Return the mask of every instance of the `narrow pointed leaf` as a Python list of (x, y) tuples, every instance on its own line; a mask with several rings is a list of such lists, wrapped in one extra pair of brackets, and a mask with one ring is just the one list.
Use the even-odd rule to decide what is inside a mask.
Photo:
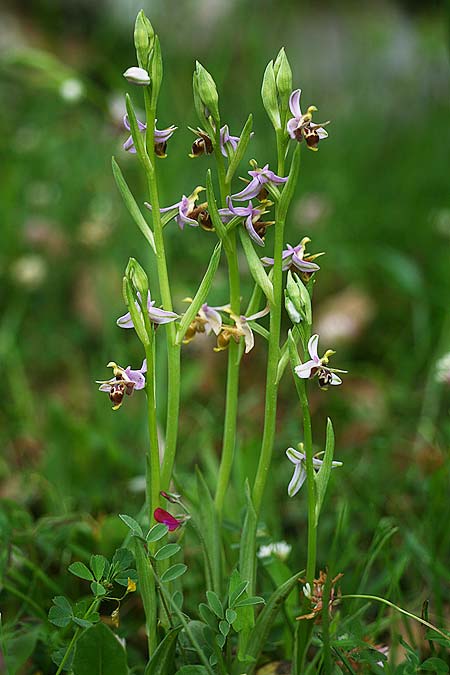
[(222, 566), (221, 555), (220, 528), (218, 523), (216, 510), (214, 504), (210, 491), (199, 469), (197, 467), (197, 488), (198, 502), (194, 514), (194, 518), (196, 525), (202, 533), (204, 544), (204, 549), (205, 558), (209, 563), (212, 575), (212, 582), (213, 588), (207, 590), (214, 590), (220, 597), (222, 584)]
[(174, 661), (175, 651), (178, 635), (182, 627), (181, 625), (168, 632), (158, 646), (146, 668), (144, 675), (171, 675), (174, 671)]
[(239, 228), (239, 233), (241, 241), (247, 260), (250, 272), (254, 280), (261, 288), (270, 304), (273, 305), (274, 303), (273, 287), (272, 283), (269, 279), (264, 267), (254, 248), (250, 238), (245, 228)]
[(207, 269), (194, 298), (180, 322), (178, 332), (177, 342), (180, 344), (186, 333), (191, 323), (197, 314), (201, 306), (205, 301), (212, 285), (213, 280), (219, 264), (222, 246), (220, 242), (216, 245)]
[(112, 161), (112, 169), (115, 181), (126, 207), (134, 221), (156, 254), (156, 250), (153, 233), (141, 212), (124, 178), (120, 168), (113, 156)]
[(230, 183), (239, 164), (242, 160), (248, 145), (250, 139), (253, 121), (252, 114), (250, 114), (242, 130), (240, 138), (234, 154), (231, 160), (227, 171), (226, 178), (227, 182)]
[(327, 420), (326, 438), (325, 453), (323, 459), (323, 463), (318, 473), (315, 474), (316, 488), (316, 504), (315, 521), (317, 526), (331, 472), (334, 452), (335, 440), (333, 426), (329, 417)]

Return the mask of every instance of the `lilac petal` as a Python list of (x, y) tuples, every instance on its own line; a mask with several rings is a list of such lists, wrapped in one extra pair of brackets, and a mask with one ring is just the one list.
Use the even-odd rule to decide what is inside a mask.
[(308, 344), (308, 351), (311, 357), (316, 364), (320, 364), (320, 360), (318, 357), (318, 345), (319, 335), (315, 334), (309, 339)]
[(278, 184), (285, 183), (287, 182), (288, 178), (289, 177), (281, 177), (277, 175), (272, 171), (269, 171), (268, 174), (270, 174), (269, 179), (270, 182)]
[(304, 466), (304, 462), (300, 462), (295, 465), (294, 473), (288, 486), (288, 495), (291, 497), (295, 496), (300, 489), (304, 483), (306, 479), (306, 471)]
[(293, 116), (297, 118), (301, 118), (302, 116), (300, 105), (301, 89), (296, 89), (298, 90), (294, 90), (290, 96), (289, 103), (289, 107)]
[(99, 391), (102, 391), (108, 393), (111, 391), (111, 384), (107, 383), (102, 383), (99, 388)]
[(253, 210), (252, 203), (250, 200), (247, 207), (235, 207), (232, 202), (231, 197), (227, 197), (227, 205), (229, 210), (233, 215), (241, 217), (247, 216), (252, 214)]
[(145, 358), (141, 366), (140, 371), (142, 373), (146, 373), (147, 371), (147, 359)]
[(143, 389), (145, 387), (146, 381), (144, 376), (140, 370), (132, 370), (130, 365), (125, 369), (125, 373), (130, 380), (134, 383), (134, 389), (139, 390)]
[(177, 128), (177, 127), (173, 125), (163, 130), (159, 130), (155, 128), (154, 133), (154, 143), (164, 143), (168, 141), (171, 137)]
[[(159, 209), (161, 213), (165, 213), (175, 209), (179, 209), (180, 207), (181, 201), (170, 206)], [(144, 202), (144, 204), (151, 212), (152, 210), (152, 205), (148, 202)]]
[(176, 217), (176, 221), (181, 230), (185, 229), (184, 228), (184, 225), (187, 224), (193, 227), (197, 227), (200, 225), (197, 221), (190, 218), (185, 215), (180, 208), (178, 216)]
[(254, 228), (253, 222), (252, 219), (252, 215), (250, 214), (247, 218), (245, 222), (245, 226), (250, 237), (254, 242), (260, 246), (264, 247), (265, 245), (263, 239), (259, 236)]
[(287, 123), (287, 130), (289, 135), (291, 139), (296, 140), (297, 140), (296, 133), (294, 133), (298, 130), (299, 126), (299, 123), (297, 118), (291, 118)]
[(254, 177), (246, 187), (241, 191), (231, 196), (238, 201), (243, 201), (257, 197), (257, 196), (261, 190), (261, 183), (258, 177)]
[(319, 127), (314, 130), (318, 133), (319, 139), (323, 139), (328, 138), (328, 133), (323, 127)]
[(119, 327), (124, 328), (134, 328), (134, 325), (131, 316), (130, 311), (117, 319), (116, 323)]
[(321, 268), (315, 263), (310, 261), (304, 260), (294, 253), (292, 256), (292, 262), (300, 271), (310, 273), (315, 272)]
[(132, 136), (130, 135), (127, 140), (123, 143), (123, 148), (124, 150), (129, 152), (132, 154), (136, 154), (136, 150)]
[(246, 317), (241, 317), (247, 321), (254, 320), (261, 318), (265, 316), (270, 313), (270, 309), (267, 305), (266, 307), (259, 311), (260, 312), (255, 313), (250, 316)]
[(298, 377), (302, 379), (308, 379), (311, 377), (311, 373), (313, 368), (317, 368), (317, 364), (314, 360), (310, 360), (306, 362), (295, 367), (295, 372)]
[(180, 317), (176, 313), (162, 309), (154, 307), (152, 302), (152, 306), (148, 308), (148, 314), (151, 321), (156, 324), (165, 324), (176, 320)]
[(260, 259), (264, 266), (273, 266), (274, 264), (274, 259), (269, 257), (263, 257)]
[(123, 123), (126, 130), (131, 131), (131, 127), (129, 121), (128, 114), (125, 114), (123, 118)]
[(202, 318), (205, 318), (207, 322), (205, 325), (205, 330), (207, 334), (210, 334), (211, 330), (217, 335), (220, 333), (222, 326), (222, 318), (219, 312), (215, 309), (210, 307), (205, 303), (202, 306), (199, 313)]

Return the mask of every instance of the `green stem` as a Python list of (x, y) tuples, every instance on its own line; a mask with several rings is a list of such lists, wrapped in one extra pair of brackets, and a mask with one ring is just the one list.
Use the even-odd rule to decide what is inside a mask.
[[(63, 670), (65, 664), (72, 650), (82, 631), (81, 627), (77, 627), (73, 636), (67, 647), (64, 655), (62, 659), (56, 672), (56, 675), (60, 675)], [(96, 598), (91, 604), (87, 610), (83, 618), (87, 620), (92, 611), (97, 608), (99, 602)]]
[(295, 383), (300, 400), (303, 418), (303, 425), (304, 445), (306, 458), (305, 462), (307, 478), (308, 518), (308, 545), (307, 556), (306, 579), (312, 585), (315, 575), (317, 540), (317, 531), (315, 514), (316, 510), (316, 489), (313, 462), (313, 449), (312, 430), (308, 399), (306, 388), (306, 383), (295, 376)]
[(153, 577), (150, 563), (142, 542), (136, 539), (135, 553), (137, 570), (139, 582), (139, 589), (143, 604), (146, 622), (146, 628), (148, 647), (148, 654), (150, 659), (157, 647), (157, 634), (156, 630), (157, 622), (157, 610), (155, 582)]
[(154, 369), (155, 355), (154, 351), (155, 347), (155, 336), (150, 333), (151, 337), (150, 343), (145, 348), (147, 363), (147, 381), (146, 385), (147, 399), (147, 414), (149, 437), (149, 448), (146, 457), (146, 496), (147, 500), (149, 517), (151, 522), (153, 511), (159, 506), (160, 490), (160, 470), (159, 447), (157, 428), (156, 401), (155, 390), (155, 374)]
[[(152, 207), (153, 229), (155, 242), (158, 277), (163, 308), (168, 311), (173, 310), (163, 234), (157, 181), (156, 160), (154, 149), (153, 132), (155, 125), (155, 110), (151, 108), (149, 92), (144, 92), (147, 128), (152, 131), (146, 134), (146, 146), (150, 161), (150, 167), (147, 173), (147, 177), (150, 201)], [(168, 489), (172, 474), (177, 442), (180, 398), (180, 348), (176, 343), (176, 331), (175, 326), (173, 322), (166, 324), (167, 337), (168, 371), (167, 409), (165, 450), (162, 468), (162, 489)]]
[[(274, 264), (272, 277), (274, 301), (273, 305), (270, 309), (270, 330), (268, 350), (268, 357), (266, 379), (266, 392), (263, 436), (259, 461), (253, 489), (253, 503), (257, 514), (259, 514), (269, 471), (273, 449), (276, 427), (276, 419), (278, 388), (277, 375), (280, 347), (281, 314), (282, 302), (282, 257), (284, 234), (285, 218), (280, 218), (276, 206), (275, 215)], [(278, 175), (284, 175), (285, 153), (283, 149), (283, 137), (277, 132)]]
[[(225, 414), (222, 453), (215, 498), (215, 505), (220, 519), (222, 515), (224, 502), (233, 464), (236, 440), (239, 380), (239, 345), (233, 339), (229, 345), (228, 357)], [(236, 238), (234, 230), (228, 236), (226, 251), (229, 275), (230, 299), (231, 310), (235, 315), (240, 316), (240, 283), (237, 259)]]

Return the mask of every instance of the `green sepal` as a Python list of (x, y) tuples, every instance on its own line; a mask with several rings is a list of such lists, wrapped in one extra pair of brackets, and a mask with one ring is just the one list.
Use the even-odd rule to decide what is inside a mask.
[(271, 281), (270, 281), (262, 263), (256, 252), (249, 236), (245, 228), (239, 228), (239, 233), (243, 249), (246, 256), (250, 272), (254, 280), (260, 287), (264, 293), (270, 305), (273, 306), (274, 302), (273, 286)]
[(160, 90), (163, 76), (163, 66), (161, 50), (159, 39), (157, 35), (155, 35), (154, 40), (153, 49), (150, 57), (149, 70), (151, 81), (151, 107), (153, 111), (156, 109)]
[(148, 278), (146, 273), (142, 267), (135, 258), (130, 257), (125, 270), (125, 275), (129, 280), (133, 287), (141, 296), (141, 301), (145, 307), (149, 287)]
[(270, 61), (268, 64), (264, 73), (261, 92), (263, 104), (270, 120), (275, 130), (278, 131), (281, 129), (281, 122), (277, 96), (277, 89), (273, 61)]
[(317, 473), (315, 473), (316, 489), (315, 525), (317, 527), (326, 491), (331, 473), (333, 457), (334, 453), (335, 441), (333, 426), (330, 418), (327, 418), (326, 438), (325, 451), (322, 465)]
[(181, 344), (182, 341), (191, 323), (197, 314), (201, 306), (205, 301), (210, 290), (220, 259), (222, 246), (219, 241), (213, 252), (207, 269), (194, 298), (180, 321), (177, 333), (177, 344)]
[(220, 239), (222, 240), (226, 239), (227, 231), (220, 217), (214, 193), (214, 188), (213, 188), (211, 171), (212, 170), (208, 169), (206, 177), (206, 189), (207, 195), (208, 211), (212, 221), (214, 227)]
[(226, 179), (227, 183), (231, 183), (231, 181), (239, 164), (242, 160), (248, 145), (251, 135), (253, 123), (253, 116), (250, 114), (242, 130), (238, 144), (229, 164), (226, 175)]
[[(132, 286), (128, 278), (124, 276), (123, 281), (123, 293), (124, 299), (131, 316), (136, 334), (144, 346), (148, 346), (150, 343), (150, 338), (145, 327), (143, 316), (139, 311), (135, 303), (137, 300), (133, 292)], [(146, 309), (146, 305), (147, 299), (145, 296), (145, 311)]]
[(156, 250), (153, 232), (143, 216), (122, 174), (121, 170), (114, 157), (112, 157), (112, 169), (114, 178), (117, 186), (121, 194), (124, 203), (128, 211), (138, 227), (156, 254)]
[(145, 146), (144, 136), (139, 129), (137, 120), (131, 100), (130, 96), (126, 93), (126, 106), (132, 139), (138, 156), (144, 168), (147, 172), (152, 173), (153, 169), (148, 155)]
[(285, 48), (281, 48), (274, 63), (274, 72), (279, 100), (279, 104), (281, 121), (281, 129), (287, 137), (287, 131), (286, 127), (289, 103), (289, 99), (292, 91), (292, 71), (284, 49)]
[(174, 671), (174, 659), (176, 646), (179, 632), (182, 628), (181, 624), (168, 632), (164, 637), (153, 654), (145, 670), (144, 675), (171, 675)]

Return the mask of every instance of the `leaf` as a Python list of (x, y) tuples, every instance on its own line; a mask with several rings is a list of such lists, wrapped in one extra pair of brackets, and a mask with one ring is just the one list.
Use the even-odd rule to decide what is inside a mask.
[(272, 283), (269, 279), (267, 274), (261, 261), (255, 250), (251, 240), (245, 228), (239, 228), (239, 233), (241, 241), (247, 260), (250, 272), (254, 280), (261, 288), (270, 304), (273, 305), (274, 301), (273, 287)]
[(208, 206), (208, 211), (212, 221), (214, 227), (220, 239), (222, 240), (226, 238), (227, 232), (219, 214), (215, 198), (213, 186), (212, 181), (211, 171), (212, 170), (208, 169), (206, 179), (207, 200)]
[(209, 606), (205, 603), (200, 603), (199, 608), (199, 613), (204, 622), (216, 633), (218, 626), (218, 622), (216, 616)]
[(155, 542), (159, 540), (166, 535), (169, 531), (167, 525), (162, 523), (158, 523), (153, 526), (149, 531), (146, 536), (146, 541), (149, 543)]
[(221, 620), (219, 623), (219, 629), (221, 634), (226, 637), (228, 634), (230, 630), (230, 624), (225, 620)]
[(85, 580), (94, 581), (94, 576), (85, 564), (79, 561), (72, 563), (67, 570), (76, 576)]
[(242, 130), (238, 144), (229, 164), (226, 176), (226, 181), (230, 183), (240, 162), (242, 160), (248, 145), (251, 135), (253, 120), (252, 114), (250, 114)]
[(176, 645), (179, 633), (182, 627), (178, 626), (168, 632), (159, 644), (145, 670), (144, 675), (172, 675), (174, 668), (174, 658)]
[(207, 669), (202, 665), (187, 665), (178, 670), (175, 675), (208, 675)]
[(120, 168), (113, 156), (112, 161), (112, 169), (115, 181), (126, 207), (134, 221), (156, 254), (156, 249), (153, 232), (141, 212), (124, 178)]
[(53, 598), (54, 605), (50, 609), (48, 615), (49, 621), (55, 625), (62, 627), (66, 627), (70, 623), (73, 616), (73, 610), (71, 605), (69, 601), (63, 596), (57, 596)]
[(219, 242), (216, 246), (211, 257), (208, 267), (197, 291), (196, 294), (182, 318), (179, 325), (177, 339), (178, 344), (180, 345), (191, 323), (197, 314), (201, 306), (205, 301), (210, 290), (220, 260), (221, 252), (221, 243)]
[(237, 616), (237, 614), (235, 610), (228, 608), (225, 613), (226, 619), (231, 625), (235, 620)]
[(92, 591), (93, 595), (97, 596), (101, 596), (106, 594), (106, 590), (103, 585), (95, 581), (93, 581), (90, 586)]
[(116, 550), (112, 559), (112, 564), (117, 571), (121, 571), (126, 570), (132, 566), (134, 562), (134, 557), (132, 553), (129, 549), (125, 548), (120, 548)]
[(247, 668), (247, 675), (252, 675), (258, 660), (267, 641), (271, 627), (276, 616), (283, 603), (297, 583), (302, 571), (294, 575), (273, 592), (266, 605), (259, 614), (247, 644), (246, 656), (253, 661)]
[(143, 532), (141, 527), (137, 521), (131, 517), (125, 514), (119, 514), (120, 519), (129, 527), (132, 532), (133, 536), (138, 536), (143, 538)]
[(231, 580), (230, 582), (229, 605), (232, 609), (238, 599), (244, 592), (248, 586), (248, 581), (241, 582), (237, 584), (233, 591), (231, 593)]
[(93, 572), (94, 576), (97, 581), (101, 580), (104, 574), (106, 568), (108, 564), (108, 560), (104, 556), (100, 555), (92, 555), (90, 559), (90, 566)]
[(259, 596), (251, 596), (249, 597), (244, 599), (235, 604), (235, 608), (250, 606), (258, 604), (265, 603), (265, 599)]
[(15, 630), (13, 634), (5, 635), (5, 649), (1, 651), (6, 668), (5, 673), (12, 674), (20, 672), (22, 667), (34, 651), (35, 647), (41, 628), (40, 626), (31, 627), (27, 626), (25, 630)]
[(420, 666), (420, 670), (430, 671), (434, 673), (449, 673), (449, 667), (444, 661), (439, 658), (432, 657), (423, 662)]
[(87, 620), (74, 616), (73, 618), (72, 616), (72, 621), (77, 625), (83, 628), (89, 628), (94, 625), (91, 621)]
[[(245, 490), (247, 505), (247, 509), (241, 539), (239, 563), (239, 572), (242, 581), (248, 581), (248, 592), (253, 595), (255, 584), (256, 562), (256, 537), (257, 515), (253, 505), (249, 484), (246, 480)], [(254, 625), (254, 611), (252, 605), (242, 605), (239, 609), (236, 602), (234, 606), (237, 612), (237, 618), (232, 627), (239, 632), (238, 647), (238, 658), (242, 659), (245, 655), (247, 642), (251, 631)]]
[(77, 643), (73, 664), (74, 675), (128, 675), (128, 669), (125, 651), (121, 644), (112, 631), (104, 623), (99, 623), (86, 631), (79, 639)]
[(323, 463), (318, 473), (315, 474), (316, 488), (316, 498), (315, 521), (315, 525), (317, 526), (326, 491), (331, 473), (335, 441), (333, 426), (329, 417), (327, 420), (326, 438), (325, 453), (323, 459)]
[(196, 524), (203, 536), (204, 544), (204, 554), (206, 559), (209, 560), (212, 573), (212, 584), (213, 588), (207, 590), (213, 590), (220, 595), (222, 582), (222, 567), (221, 552), (220, 529), (217, 517), (217, 512), (209, 489), (198, 467), (196, 471), (197, 477), (197, 489), (198, 501), (194, 514)]
[(166, 571), (164, 571), (160, 578), (162, 582), (168, 582), (173, 580), (179, 577), (185, 573), (187, 569), (187, 565), (180, 563), (178, 563), (168, 568)]
[(167, 559), (171, 557), (181, 550), (181, 547), (177, 544), (174, 543), (165, 545), (155, 552), (153, 557), (157, 560), (162, 560)]
[(210, 607), (219, 619), (224, 619), (224, 610), (221, 602), (217, 594), (213, 591), (206, 591), (206, 595), (208, 600), (208, 603)]

